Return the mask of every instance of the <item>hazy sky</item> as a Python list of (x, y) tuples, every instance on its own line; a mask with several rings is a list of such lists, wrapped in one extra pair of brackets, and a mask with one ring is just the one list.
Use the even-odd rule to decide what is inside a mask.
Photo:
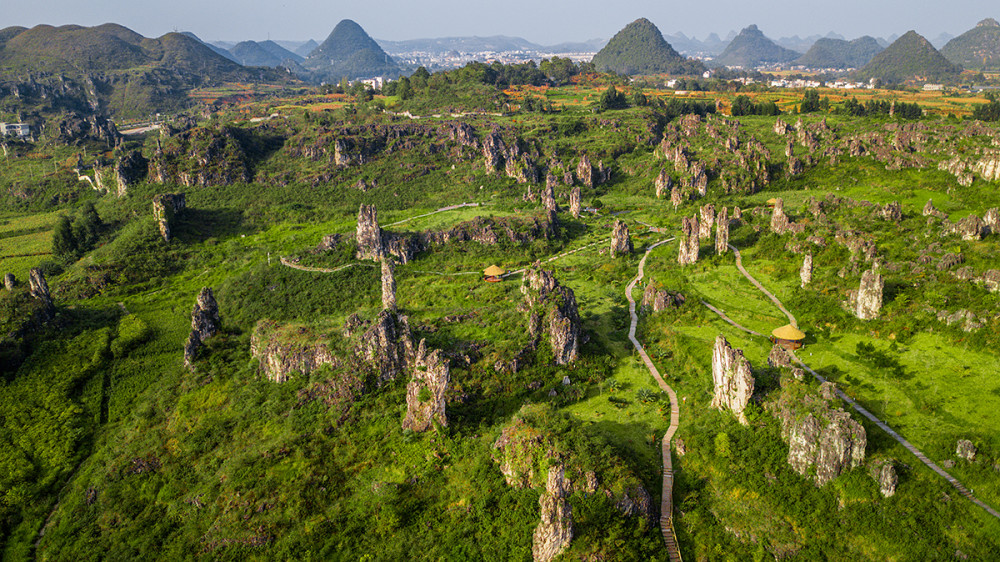
[(30, 27), (41, 23), (93, 25), (108, 22), (120, 23), (146, 36), (158, 36), (170, 31), (192, 31), (205, 40), (315, 39), (322, 42), (339, 20), (347, 18), (357, 21), (373, 37), (392, 40), (463, 35), (509, 35), (544, 44), (610, 37), (629, 22), (643, 16), (651, 20), (667, 35), (679, 31), (702, 38), (712, 31), (721, 36), (755, 22), (771, 38), (795, 35), (806, 36), (834, 31), (851, 39), (862, 35), (887, 36), (912, 29), (932, 39), (943, 32), (959, 35), (986, 17), (1000, 17), (1000, 6), (985, 0), (956, 0), (919, 3), (908, 0), (775, 0), (764, 2), (737, 0), (658, 1), (614, 0), (335, 0), (322, 2), (311, 0), (6, 0), (0, 12), (0, 28), (15, 25)]

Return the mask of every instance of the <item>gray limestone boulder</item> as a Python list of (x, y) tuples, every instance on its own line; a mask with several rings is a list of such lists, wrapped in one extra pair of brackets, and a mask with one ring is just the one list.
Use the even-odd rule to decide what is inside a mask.
[(711, 407), (722, 410), (729, 410), (735, 413), (742, 424), (747, 425), (748, 422), (744, 412), (753, 394), (755, 382), (751, 370), (751, 365), (740, 350), (733, 350), (723, 336), (719, 335), (715, 342), (712, 358), (712, 376), (714, 389)]
[(184, 347), (184, 364), (191, 369), (197, 350), (202, 346), (204, 341), (213, 336), (218, 332), (221, 324), (218, 307), (211, 288), (204, 287), (199, 294), (192, 311), (192, 329)]
[(420, 433), (433, 428), (435, 423), (443, 427), (447, 426), (446, 404), (445, 397), (450, 379), (449, 361), (440, 350), (427, 351), (425, 342), (421, 341), (415, 358), (412, 378), (408, 384), (406, 397), (407, 411), (401, 427)]
[(549, 468), (546, 490), (539, 499), (541, 519), (533, 534), (532, 553), (534, 562), (548, 562), (554, 559), (568, 547), (573, 537), (573, 527), (572, 510), (568, 500), (568, 496), (571, 490), (570, 484), (565, 477), (563, 465), (559, 464)]

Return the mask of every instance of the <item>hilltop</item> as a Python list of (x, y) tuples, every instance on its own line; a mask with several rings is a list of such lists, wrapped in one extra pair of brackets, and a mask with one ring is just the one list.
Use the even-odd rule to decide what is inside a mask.
[(800, 53), (780, 46), (765, 36), (756, 25), (751, 25), (742, 30), (729, 44), (719, 57), (712, 61), (713, 66), (738, 66), (747, 68), (754, 67), (762, 64), (790, 62), (800, 57)]
[(326, 40), (315, 49), (303, 63), (304, 67), (313, 72), (313, 77), (320, 80), (335, 81), (343, 77), (354, 78), (362, 78), (378, 76), (396, 77), (401, 73), (400, 69), (393, 59), (367, 34), (361, 26), (351, 20), (342, 20), (333, 30)]
[(911, 30), (906, 33), (877, 55), (856, 74), (859, 78), (865, 80), (874, 78), (886, 83), (899, 83), (909, 79), (944, 80), (955, 78), (963, 69), (959, 66), (954, 64), (947, 59), (925, 38)]
[(230, 53), (241, 64), (245, 66), (257, 66), (272, 67), (283, 66), (286, 61), (303, 62), (304, 58), (284, 48), (271, 40), (262, 42), (244, 41), (230, 49)]
[(873, 37), (864, 36), (849, 42), (841, 39), (827, 38), (818, 39), (804, 55), (794, 62), (797, 64), (813, 68), (859, 68), (865, 66), (876, 55), (884, 49)]
[(992, 18), (988, 18), (979, 22), (976, 27), (951, 40), (939, 52), (950, 61), (966, 68), (977, 70), (1000, 70), (1000, 22)]
[(611, 71), (623, 74), (690, 74), (704, 72), (704, 64), (687, 59), (678, 53), (665, 41), (661, 32), (653, 23), (643, 17), (629, 24), (615, 35), (593, 58), (592, 62), (598, 71)]

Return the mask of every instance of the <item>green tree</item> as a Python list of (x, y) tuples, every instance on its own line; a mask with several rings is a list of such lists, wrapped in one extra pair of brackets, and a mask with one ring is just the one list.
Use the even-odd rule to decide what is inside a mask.
[(625, 95), (617, 90), (617, 88), (613, 85), (609, 85), (607, 89), (602, 94), (600, 100), (600, 108), (604, 110), (624, 109), (627, 108), (627, 101)]
[(95, 208), (93, 203), (88, 201), (84, 205), (79, 215), (74, 221), (73, 227), (75, 232), (78, 232), (77, 237), (78, 246), (83, 247), (88, 247), (92, 245), (96, 242), (103, 224)]
[(65, 260), (71, 259), (76, 257), (78, 249), (77, 241), (69, 218), (65, 216), (60, 216), (54, 228), (52, 246), (54, 255), (58, 258)]
[(803, 99), (799, 108), (800, 113), (811, 113), (820, 111), (821, 107), (821, 102), (818, 91), (811, 89), (805, 92)]

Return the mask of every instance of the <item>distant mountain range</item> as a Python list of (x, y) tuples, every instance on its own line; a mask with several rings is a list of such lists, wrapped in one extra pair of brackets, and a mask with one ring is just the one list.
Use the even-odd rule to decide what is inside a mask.
[(818, 39), (804, 55), (795, 61), (795, 64), (811, 68), (834, 69), (861, 68), (870, 62), (874, 56), (884, 49), (873, 37), (865, 36), (849, 42), (842, 39), (824, 38)]
[(467, 37), (451, 37), (416, 39), (400, 41), (376, 40), (381, 47), (390, 54), (396, 54), (416, 52), (441, 53), (453, 52), (462, 53), (497, 52), (523, 51), (545, 53), (595, 52), (599, 50), (608, 42), (604, 39), (593, 39), (582, 42), (570, 42), (547, 46), (540, 45), (518, 37), (499, 36), (483, 37), (469, 36)]
[(312, 73), (312, 80), (337, 81), (345, 77), (351, 79), (376, 77), (380, 76), (395, 78), (400, 75), (401, 69), (393, 59), (353, 20), (341, 20), (325, 41), (312, 51), (301, 65)]
[(270, 67), (287, 66), (289, 61), (300, 65), (306, 58), (286, 49), (275, 42), (269, 40), (264, 42), (244, 41), (234, 46), (229, 52), (239, 63), (245, 66), (259, 66)]

